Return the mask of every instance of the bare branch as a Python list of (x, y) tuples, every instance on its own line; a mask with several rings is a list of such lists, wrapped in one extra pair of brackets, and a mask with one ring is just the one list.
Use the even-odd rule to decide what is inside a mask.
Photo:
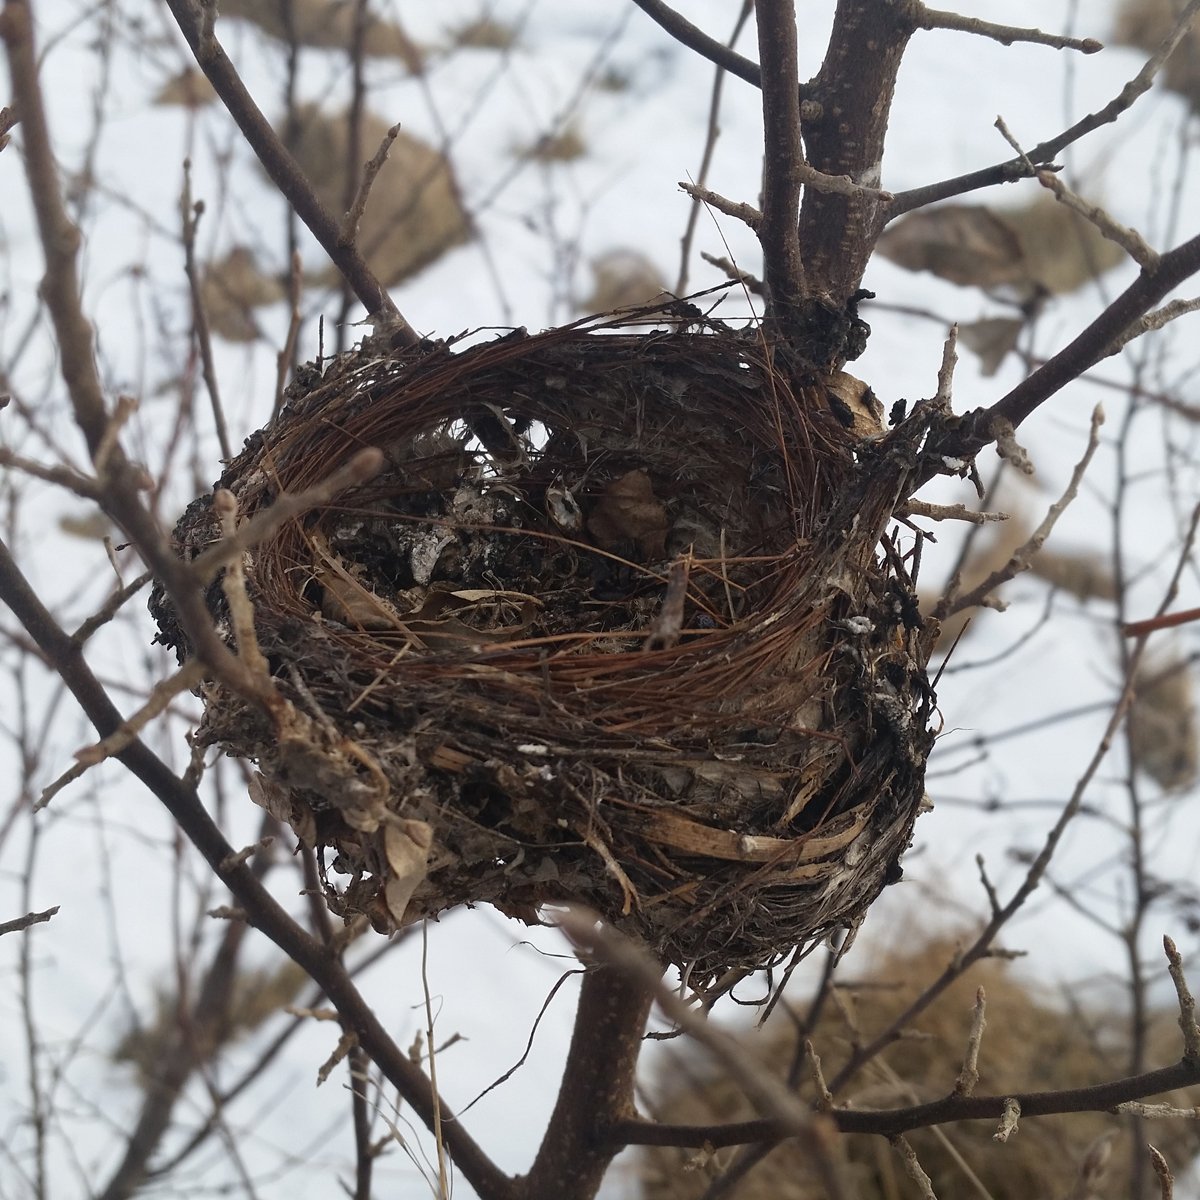
[(909, 1179), (916, 1185), (919, 1195), (925, 1200), (937, 1200), (930, 1177), (921, 1166), (911, 1145), (901, 1134), (888, 1139), (899, 1156)]
[(1143, 269), (1137, 280), (1118, 297), (1070, 343), (989, 408), (975, 410), (965, 415), (951, 435), (937, 439), (931, 449), (935, 455), (971, 456), (992, 440), (992, 420), (1001, 416), (1015, 428), (1043, 403), (1106, 356), (1114, 342), (1173, 289), (1200, 269), (1200, 235), (1161, 256), (1154, 269)]
[(797, 36), (794, 0), (757, 0), (756, 13), (762, 80), (764, 136), (764, 158), (761, 221), (756, 231), (763, 250), (765, 280), (767, 287), (768, 317), (786, 329), (793, 324), (806, 285), (798, 232), (801, 186), (799, 166), (804, 162), (798, 94)]
[[(1149, 90), (1166, 60), (1186, 35), (1200, 8), (1200, 0), (1190, 0), (1170, 34), (1139, 71), (1106, 106), (1086, 116), (1063, 132), (1028, 151), (1028, 158), (1034, 164), (1050, 163), (1062, 150), (1098, 128), (1115, 121)], [(975, 190), (1028, 177), (1032, 173), (1023, 158), (1019, 157), (980, 170), (897, 194), (892, 203), (887, 206), (884, 220), (889, 222), (914, 209)]]
[(59, 912), (59, 906), (55, 906), (50, 909), (39, 912), (30, 912), (21, 917), (5, 922), (0, 922), (0, 936), (10, 933), (22, 931), (36, 924), (47, 922)]
[(1185, 1059), (1195, 1062), (1200, 1060), (1200, 1029), (1197, 1025), (1196, 1016), (1196, 1002), (1189, 988), (1184, 974), (1182, 958), (1173, 940), (1164, 934), (1163, 942), (1164, 950), (1168, 960), (1170, 975), (1175, 988), (1180, 1011), (1179, 1024), (1183, 1035)]
[(993, 1136), (993, 1140), (1002, 1143), (1007, 1142), (1013, 1134), (1017, 1132), (1022, 1109), (1020, 1101), (1013, 1097), (1005, 1098), (999, 1127)]
[(743, 222), (753, 231), (758, 232), (764, 216), (761, 211), (746, 203), (732, 201), (707, 188), (681, 181), (677, 185), (694, 200), (705, 203), (723, 213)]
[(740, 55), (731, 48), (706, 34), (660, 0), (633, 0), (636, 5), (675, 39), (688, 48), (698, 53), (732, 74), (758, 87), (762, 87), (762, 73), (758, 65)]
[(950, 11), (930, 9), (920, 4), (916, 18), (917, 27), (925, 30), (942, 29), (962, 32), (982, 36), (1009, 46), (1019, 42), (1043, 45), (1058, 49), (1073, 49), (1085, 54), (1093, 54), (1103, 49), (1103, 44), (1092, 38), (1077, 38), (1046, 33), (1038, 29), (1002, 25)]
[(997, 587), (1031, 568), (1033, 558), (1042, 548), (1060, 517), (1077, 496), (1083, 477), (1099, 445), (1099, 431), (1105, 420), (1103, 408), (1098, 405), (1093, 411), (1088, 442), (1083, 455), (1076, 465), (1066, 488), (1058, 500), (1051, 505), (1042, 521), (1026, 541), (1012, 554), (1007, 563), (992, 572), (968, 593), (953, 598), (949, 592), (936, 607), (935, 614), (939, 620), (968, 608), (980, 605)]
[(401, 123), (396, 123), (388, 129), (376, 153), (365, 166), (362, 177), (352, 203), (343, 220), (338, 239), (339, 245), (347, 246), (353, 245), (373, 184), (386, 161), (392, 145), (401, 130)]
[(191, 159), (185, 159), (183, 164), (184, 182), (180, 202), (182, 225), (182, 237), (185, 255), (185, 274), (188, 281), (192, 307), (192, 318), (201, 360), (203, 378), (209, 398), (222, 458), (227, 462), (233, 457), (215, 367), (208, 316), (203, 297), (199, 270), (196, 259), (196, 235), (199, 221), (205, 210), (203, 201), (193, 201), (191, 187)]
[(1106, 238), (1121, 246), (1143, 268), (1151, 270), (1156, 266), (1159, 258), (1157, 251), (1150, 247), (1136, 230), (1119, 223), (1101, 207), (1088, 202), (1073, 191), (1053, 172), (1043, 170), (1036, 172), (1036, 178), (1041, 185), (1053, 192), (1057, 200), (1086, 219)]
[(1174, 1177), (1165, 1156), (1153, 1145), (1148, 1144), (1147, 1149), (1153, 1169), (1159, 1181), (1160, 1195), (1161, 1200), (1172, 1200), (1174, 1193)]
[(1109, 356), (1119, 353), (1128, 343), (1145, 334), (1159, 330), (1177, 318), (1200, 310), (1200, 297), (1188, 299), (1178, 299), (1148, 313), (1130, 325), (1123, 334), (1114, 340), (1108, 351)]

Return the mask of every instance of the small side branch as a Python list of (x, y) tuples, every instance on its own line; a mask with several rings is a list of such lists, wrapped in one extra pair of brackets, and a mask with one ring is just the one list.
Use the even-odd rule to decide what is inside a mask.
[(734, 75), (757, 87), (762, 87), (762, 73), (759, 66), (726, 45), (708, 35), (660, 0), (634, 0), (635, 4), (678, 42)]
[(982, 36), (1009, 46), (1019, 42), (1043, 45), (1058, 49), (1071, 49), (1086, 54), (1093, 54), (1103, 49), (1103, 44), (1092, 38), (1077, 38), (1046, 33), (1039, 29), (1003, 25), (949, 11), (930, 9), (922, 4), (915, 19), (918, 27), (925, 30), (944, 29)]
[(59, 912), (59, 906), (54, 906), (53, 908), (39, 912), (30, 912), (21, 917), (5, 922), (0, 922), (0, 936), (10, 933), (19, 932), (39, 923), (46, 923)]
[[(1115, 121), (1138, 99), (1150, 89), (1156, 76), (1172, 53), (1186, 35), (1200, 9), (1200, 0), (1190, 0), (1170, 34), (1138, 72), (1106, 106), (1087, 115), (1063, 132), (1031, 149), (1027, 157), (1034, 164), (1050, 163), (1064, 149), (1096, 129)], [(932, 203), (984, 188), (1029, 177), (1032, 173), (1025, 157), (1018, 157), (989, 167), (898, 194), (886, 210), (886, 220), (890, 222), (907, 212)]]

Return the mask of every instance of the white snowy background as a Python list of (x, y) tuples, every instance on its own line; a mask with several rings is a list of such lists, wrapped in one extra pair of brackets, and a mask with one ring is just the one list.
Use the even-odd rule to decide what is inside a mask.
[[(368, 63), (371, 109), (437, 145), (444, 135), (480, 235), (392, 291), (399, 308), (423, 334), (518, 324), (540, 329), (576, 315), (562, 297), (589, 292), (588, 260), (615, 247), (641, 251), (672, 281), (689, 202), (675, 185), (696, 171), (705, 135), (712, 66), (676, 44), (630, 3), (541, 2), (488, 4), (489, 15), (520, 28), (515, 49), (437, 54), (421, 81), (386, 60)], [(60, 904), (58, 917), (27, 934), (38, 1023), (53, 1071), (47, 1083), (69, 1136), (53, 1140), (51, 1195), (81, 1195), (108, 1175), (140, 1094), (107, 1057), (135, 1010), (148, 1019), (157, 987), (169, 988), (174, 924), (193, 912), (204, 870), (174, 850), (174, 832), (157, 802), (119, 768), (98, 768), (30, 820), (11, 734), (24, 723), (45, 735), (34, 795), (92, 738), (69, 697), (27, 663), (0, 676), (0, 919)], [(94, 139), (93, 190), (82, 214), (84, 294), (110, 396), (127, 391), (142, 403), (129, 432), (132, 452), (152, 455), (175, 416), (178, 336), (190, 323), (177, 222), (182, 159), (192, 157), (194, 195), (207, 203), (199, 247), (205, 258), (249, 242), (284, 263), (284, 203), (268, 189), (222, 109), (153, 108), (149, 97), (188, 60), (163, 5), (39, 0), (43, 80), (57, 152), (69, 178)], [(871, 915), (855, 953), (986, 913), (973, 859), (982, 852), (1002, 896), (1023, 877), (1008, 851), (1036, 849), (1094, 748), (1119, 684), (1111, 604), (1055, 597), (1052, 618), (1021, 644), (1047, 604), (1047, 585), (1026, 576), (1008, 588), (1009, 613), (985, 615), (955, 665), (1001, 657), (989, 669), (948, 671), (938, 690), (946, 726), (929, 773), (935, 811), (919, 821), (903, 884), (888, 890)], [(1032, 146), (1114, 97), (1145, 56), (1119, 47), (1085, 57), (940, 31), (915, 36), (903, 62), (884, 167), (884, 185), (895, 192), (1009, 157), (992, 123), (999, 113), (1019, 140)], [(488, 910), (452, 913), (428, 929), (428, 971), (440, 1039), (463, 1038), (438, 1058), (439, 1086), (458, 1110), (519, 1059), (546, 993), (571, 962), (553, 931), (527, 930)], [(328, 1197), (353, 1163), (343, 1071), (318, 1088), (315, 1073), (336, 1043), (336, 1026), (310, 1023), (277, 1066), (227, 1113), (259, 1196)], [(1118, 124), (1082, 141), (1065, 156), (1069, 176), (1163, 248), (1192, 234), (1200, 201), (1183, 101), (1157, 88)], [(42, 266), (16, 144), (0, 154), (0, 363), (39, 418), (39, 436), (11, 410), (0, 414), (0, 440), (32, 457), (86, 461), (54, 369), (54, 346), (35, 298)], [(1132, 617), (1155, 610), (1198, 487), (1193, 427), (1151, 410), (1128, 431), (1127, 553), (1138, 571), (1129, 596)], [(865, 281), (887, 305), (929, 311), (941, 321), (875, 309), (868, 353), (852, 367), (888, 404), (932, 394), (946, 325), (1004, 311), (981, 294), (875, 260)], [(1034, 512), (1056, 499), (1085, 443), (1091, 406), (1103, 401), (1109, 417), (1100, 454), (1052, 544), (1109, 553), (1123, 392), (1078, 382), (1048, 403), (1021, 431), (1037, 467), (1037, 488), (1022, 501)], [(57, 523), (83, 503), (24, 480), (21, 505), (6, 507), (4, 538), (69, 629), (91, 612), (112, 586), (101, 544), (64, 536)], [(547, 1009), (526, 1064), (464, 1117), (470, 1129), (506, 1171), (529, 1166), (555, 1093), (576, 994), (569, 983)], [(1019, 968), (1047, 988), (1120, 995), (1120, 947), (1043, 888), (1006, 932), (1003, 944), (1029, 951)], [(0, 1198), (29, 1195), (28, 1065), (20, 999), (20, 935), (0, 940)], [(1124, 872), (1122, 749), (1117, 745), (1088, 796), (1113, 822), (1081, 819), (1071, 828), (1053, 876), (1103, 911), (1120, 913)], [(235, 445), (268, 417), (287, 313), (284, 305), (257, 312), (266, 338), (249, 347), (216, 341), (218, 370)], [(729, 78), (710, 187), (753, 203), (760, 175), (759, 93)], [(89, 647), (89, 661), (128, 709), (147, 679), (167, 669), (147, 619), (115, 624)], [(362, 988), (402, 1046), (424, 1025), (419, 936), (361, 977)], [(1113, 18), (1111, 0), (962, 0), (969, 15), (1106, 38)], [(1185, 792), (1156, 806), (1149, 854), (1157, 877), (1192, 880), (1198, 860), (1196, 797)], [(218, 30), (251, 91), (269, 114), (280, 108), (284, 51), (256, 28), (230, 20)], [(1194, 318), (1141, 348), (1150, 384), (1200, 404)], [(1062, 345), (1134, 276), (1130, 265), (1052, 304), (1035, 329), (1035, 355)], [(390, 5), (417, 43), (446, 46), (450, 28), (480, 15), (479, 0)], [(215, 438), (175, 463), (161, 509), (168, 522), (220, 473)], [(305, 50), (299, 92), (334, 107), (350, 99), (344, 55)], [(959, 411), (994, 401), (1022, 377), (1015, 355), (989, 380), (964, 350), (954, 386)], [(513, 158), (569, 111), (588, 147), (584, 158), (543, 167)], [(755, 240), (733, 220), (702, 213), (696, 246), (760, 270)], [(401, 1152), (378, 1162), (378, 1193), (402, 1200), (431, 1195), (430, 1184)], [(801, 0), (802, 77), (816, 72), (832, 4)], [(237, 1187), (223, 1154), (202, 1152), (170, 1186)], [(726, 38), (738, 5), (688, 0), (679, 9), (716, 37)], [(225, 798), (225, 825), (234, 844), (254, 838), (259, 812), (236, 793)], [(1169, 931), (1197, 963), (1198, 936), (1160, 908), (1145, 948)], [(628, 79), (624, 90), (578, 89), (599, 63)], [(953, 539), (925, 557), (926, 586), (942, 578), (955, 552)], [(177, 728), (154, 746), (180, 770), (188, 753)], [(1134, 355), (1101, 364), (1096, 375), (1127, 384)], [(1029, 732), (976, 750), (975, 736), (1027, 725)], [(606, 1194), (632, 1194), (631, 1167), (617, 1165)], [(1200, 587), (1189, 565), (1177, 608), (1200, 604)], [(711, 286), (720, 278), (693, 254), (691, 286)], [(1019, 204), (1038, 186), (1028, 182), (987, 199)], [(737, 289), (718, 311), (733, 319), (749, 311)], [(316, 320), (303, 327), (301, 358), (316, 355)], [(970, 500), (967, 487), (941, 484), (937, 499)], [(196, 1089), (180, 1113), (202, 1114), (206, 1100)], [(398, 1118), (419, 1155), (430, 1140)], [(1079, 707), (1082, 715), (1036, 728), (1043, 719)], [(1173, 643), (1191, 654), (1196, 636), (1185, 628)], [(231, 1075), (260, 1041), (235, 1049)], [(111, 36), (116, 50), (107, 62), (96, 45)], [(752, 28), (738, 48), (754, 57)]]

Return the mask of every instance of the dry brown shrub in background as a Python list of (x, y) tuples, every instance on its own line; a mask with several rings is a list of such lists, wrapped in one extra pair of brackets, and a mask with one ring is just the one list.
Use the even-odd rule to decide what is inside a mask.
[[(220, 16), (246, 19), (272, 37), (312, 48), (343, 50), (354, 43), (355, 4), (350, 0), (292, 0), (285, 6), (272, 0), (220, 0)], [(364, 50), (369, 57), (398, 59), (413, 73), (420, 73), (424, 64), (424, 52), (397, 24), (379, 19), (368, 10)]]
[(267, 274), (260, 268), (252, 250), (243, 246), (236, 246), (223, 258), (212, 263), (206, 268), (201, 285), (201, 296), (210, 328), (219, 335), (233, 342), (250, 342), (262, 335), (253, 313), (253, 309), (281, 302), (287, 293), (280, 279)]
[(1164, 789), (1175, 790), (1186, 788), (1195, 782), (1200, 764), (1200, 748), (1189, 663), (1186, 659), (1162, 656), (1143, 663), (1138, 673), (1134, 700), (1130, 710), (1130, 747), (1134, 763)]
[(1018, 208), (995, 208), (981, 205), (946, 204), (907, 215), (886, 230), (878, 242), (878, 252), (896, 264), (913, 271), (929, 271), (943, 279), (965, 286), (1014, 289), (1022, 300), (1039, 294), (1064, 295), (1120, 263), (1125, 255), (1120, 247), (1101, 236), (1094, 226), (1049, 196), (1044, 194)]
[(592, 259), (593, 288), (590, 294), (579, 303), (579, 311), (597, 313), (650, 303), (661, 297), (666, 290), (666, 284), (654, 263), (642, 253), (626, 248), (614, 248)]
[(569, 123), (566, 127), (542, 135), (529, 144), (516, 150), (519, 157), (544, 164), (569, 162), (583, 157), (587, 151), (587, 144), (577, 126)]
[[(913, 1022), (910, 1033), (875, 1059), (835, 1101), (858, 1109), (887, 1108), (935, 1100), (952, 1091), (961, 1066), (977, 987), (986, 990), (987, 1020), (979, 1062), (978, 1094), (1084, 1086), (1110, 1077), (1127, 1065), (1130, 1054), (1127, 1016), (1093, 1001), (1048, 996), (1020, 978), (1005, 959), (987, 959), (975, 965)], [(1088, 1150), (1101, 1138), (1113, 1134), (1112, 1153), (1103, 1176), (1077, 1195), (1116, 1199), (1128, 1195), (1131, 1140), (1118, 1119), (1098, 1112), (1024, 1121), (1006, 1145), (994, 1141), (995, 1121), (966, 1122), (940, 1131), (926, 1128), (906, 1134), (940, 1198), (982, 1195), (969, 1176), (973, 1173), (993, 1200), (1056, 1200), (1069, 1194)], [(828, 1079), (834, 1076), (856, 1041), (866, 1041), (888, 1026), (955, 954), (956, 941), (946, 936), (881, 955), (863, 976), (850, 971), (839, 989), (841, 1005), (827, 1004), (812, 1037)], [(734, 1083), (681, 1046), (660, 1076), (656, 1115), (663, 1121), (689, 1123), (744, 1120), (757, 1115)], [(885, 1138), (848, 1134), (840, 1139), (840, 1154), (849, 1194), (861, 1200), (919, 1200), (920, 1195)], [(733, 1153), (653, 1148), (643, 1158), (642, 1193), (646, 1200), (696, 1200)], [(795, 1143), (780, 1147), (749, 1173), (736, 1194), (743, 1200), (818, 1200), (826, 1193)], [(792, 1021), (778, 1012), (765, 1029), (746, 1032), (748, 1050), (777, 1076), (793, 1058), (799, 1035)], [(1182, 1166), (1196, 1153), (1197, 1132), (1188, 1121), (1155, 1121), (1150, 1137), (1174, 1165)], [(1153, 1012), (1150, 1040), (1165, 1061), (1179, 1052), (1178, 1010)], [(1180, 1106), (1197, 1102), (1180, 1094), (1171, 1099)], [(810, 1098), (812, 1090), (806, 1073), (802, 1093)]]
[(454, 26), (449, 31), (450, 41), (455, 48), (470, 49), (498, 50), (502, 51), (512, 49), (517, 43), (517, 31), (514, 26), (502, 21), (487, 13), (481, 13), (479, 16)]
[[(373, 270), (385, 286), (395, 284), (414, 274), (471, 237), (472, 225), (464, 208), (450, 163), (442, 153), (402, 129), (392, 144), (387, 159), (374, 182), (359, 229), (358, 243)], [(293, 119), (282, 123), (280, 131), (323, 204), (332, 212), (343, 213), (347, 207), (348, 176), (356, 186), (364, 162), (372, 157), (387, 135), (389, 124), (373, 113), (364, 113), (361, 121), (359, 161), (349, 175), (349, 115), (345, 112), (330, 116), (315, 105), (300, 106)], [(331, 265), (313, 274), (317, 283), (333, 284), (340, 278)]]
[(217, 98), (215, 90), (204, 75), (197, 68), (189, 66), (165, 82), (154, 97), (153, 103), (159, 106), (176, 105), (187, 108), (198, 108), (214, 103)]
[[(1184, 6), (1180, 0), (1123, 0), (1111, 39), (1118, 44), (1132, 46), (1153, 52), (1170, 32)], [(1200, 110), (1200, 27), (1194, 25), (1168, 60), (1160, 77), (1168, 88), (1186, 98), (1193, 110)]]

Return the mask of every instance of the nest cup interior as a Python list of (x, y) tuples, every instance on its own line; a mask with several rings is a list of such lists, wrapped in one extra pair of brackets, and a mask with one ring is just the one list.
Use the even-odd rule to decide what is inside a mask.
[[(382, 931), (463, 903), (487, 902), (531, 922), (544, 904), (581, 903), (641, 938), (700, 987), (731, 970), (757, 969), (857, 919), (896, 870), (920, 804), (932, 700), (923, 669), (933, 639), (915, 615), (904, 562), (879, 546), (896, 494), (882, 472), (862, 471), (859, 437), (826, 382), (803, 370), (783, 370), (759, 333), (715, 325), (631, 334), (592, 325), (529, 337), (520, 332), (460, 351), (443, 344), (395, 357), (361, 349), (301, 373), (280, 416), (246, 445), (219, 482), (236, 495), (242, 519), (326, 477), (367, 445), (382, 448), (386, 465), (371, 481), (286, 524), (244, 559), (257, 636), (277, 687), (297, 716), (288, 730), (215, 684), (206, 687), (202, 738), (259, 764), (254, 798), (289, 821), (301, 840), (319, 850), (329, 902), (338, 914), (366, 913)], [(176, 532), (183, 554), (196, 555), (220, 535), (209, 496), (189, 507)], [(187, 650), (167, 608), (159, 605), (164, 640)], [(218, 620), (229, 620), (217, 583), (209, 599)]]

